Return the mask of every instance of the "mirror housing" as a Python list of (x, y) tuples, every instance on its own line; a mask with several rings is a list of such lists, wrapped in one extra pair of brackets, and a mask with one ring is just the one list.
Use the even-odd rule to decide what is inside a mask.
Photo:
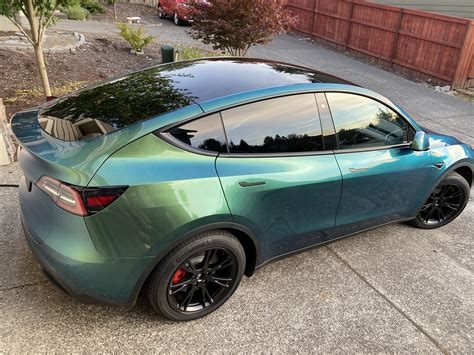
[(417, 131), (413, 140), (411, 144), (411, 149), (417, 151), (424, 151), (428, 150), (430, 146), (429, 139), (430, 135), (423, 131)]

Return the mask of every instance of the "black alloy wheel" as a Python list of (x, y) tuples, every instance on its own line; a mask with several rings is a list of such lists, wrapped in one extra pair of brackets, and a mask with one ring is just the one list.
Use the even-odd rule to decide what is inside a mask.
[(238, 286), (243, 276), (246, 262), (245, 252), (238, 239), (229, 232), (224, 230), (206, 232), (191, 238), (174, 249), (165, 257), (160, 262), (150, 276), (146, 286), (147, 297), (151, 305), (159, 312), (169, 319), (179, 321), (193, 320), (204, 316), (212, 312), (224, 304), (231, 296)]
[(456, 173), (451, 173), (443, 180), (439, 184), (432, 192), (426, 201), (420, 209), (416, 218), (412, 223), (416, 226), (421, 228), (430, 229), (440, 227), (449, 223), (457, 217), (463, 210), (467, 204), (469, 198), (470, 186), (463, 177)]
[(221, 301), (232, 287), (236, 279), (238, 271), (236, 257), (228, 250), (221, 248), (211, 248), (197, 253), (189, 258), (181, 265), (177, 269), (169, 281), (168, 288), (168, 301), (172, 308), (179, 312), (192, 312), (201, 311)]

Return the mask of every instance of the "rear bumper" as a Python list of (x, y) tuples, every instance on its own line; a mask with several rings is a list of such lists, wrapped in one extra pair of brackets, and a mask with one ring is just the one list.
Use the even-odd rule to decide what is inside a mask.
[[(75, 224), (68, 218), (81, 218), (73, 215), (63, 216), (64, 211), (54, 211), (57, 213), (50, 214), (51, 219), (41, 218), (41, 224), (38, 223), (38, 216), (47, 213), (36, 209), (35, 198), (35, 191), (30, 192), (26, 190), (24, 178), (20, 184), (21, 217), (22, 225), (26, 240), (40, 265), (52, 279), (72, 297), (83, 303), (99, 303), (130, 307), (134, 305), (142, 284), (143, 276), (147, 274), (154, 259), (146, 257), (135, 258), (103, 257), (90, 248), (90, 238), (85, 227), (81, 230), (80, 223)], [(49, 225), (48, 234), (43, 233), (45, 225)], [(64, 226), (69, 224), (69, 230)], [(50, 210), (57, 207), (51, 206)], [(66, 223), (60, 219), (66, 219)], [(34, 219), (32, 212), (36, 215)]]
[[(83, 303), (94, 304), (106, 304), (131, 308), (134, 304), (140, 290), (134, 288), (137, 284), (141, 285), (140, 278), (144, 271), (149, 269), (148, 263), (144, 264), (142, 259), (122, 260), (110, 262), (110, 260), (94, 264), (75, 261), (59, 254), (50, 248), (38, 242), (28, 228), (22, 216), (22, 226), (26, 240), (41, 268), (54, 283), (73, 298)], [(139, 271), (134, 274), (133, 269)]]

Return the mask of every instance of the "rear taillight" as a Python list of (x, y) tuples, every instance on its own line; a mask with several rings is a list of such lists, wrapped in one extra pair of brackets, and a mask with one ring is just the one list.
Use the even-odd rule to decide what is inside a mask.
[(127, 188), (122, 186), (110, 188), (85, 188), (69, 185), (47, 176), (43, 176), (37, 184), (39, 188), (51, 197), (57, 206), (71, 213), (81, 216), (87, 216), (99, 212), (108, 206), (124, 193)]
[(51, 197), (57, 206), (69, 212), (77, 215), (84, 216), (88, 214), (81, 197), (79, 193), (75, 188), (65, 184), (55, 179), (43, 175), (37, 184), (37, 186)]
[(89, 214), (93, 214), (101, 211), (112, 203), (116, 200), (126, 191), (127, 187), (125, 186), (118, 186), (120, 187), (104, 188), (85, 188), (83, 191), (83, 199), (87, 210)]

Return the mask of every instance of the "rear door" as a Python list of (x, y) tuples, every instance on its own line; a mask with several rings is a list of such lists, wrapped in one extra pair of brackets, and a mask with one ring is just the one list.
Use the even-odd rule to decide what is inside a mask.
[(227, 137), (229, 152), (219, 154), (216, 161), (216, 168), (234, 221), (247, 226), (257, 233), (263, 242), (261, 246), (262, 258), (266, 259), (310, 246), (328, 238), (323, 231), (334, 226), (337, 207), (341, 191), (341, 175), (332, 150), (325, 151), (321, 125), (314, 93), (310, 93), (271, 99), (245, 105), (227, 110), (221, 113)]
[(368, 97), (346, 93), (325, 93), (333, 117), (338, 145), (335, 155), (343, 176), (343, 188), (336, 221), (343, 235), (392, 221), (411, 217), (422, 204), (427, 192), (427, 188), (432, 185), (433, 167), (429, 151), (415, 151), (411, 149), (410, 143), (415, 131), (404, 118), (386, 105)]

